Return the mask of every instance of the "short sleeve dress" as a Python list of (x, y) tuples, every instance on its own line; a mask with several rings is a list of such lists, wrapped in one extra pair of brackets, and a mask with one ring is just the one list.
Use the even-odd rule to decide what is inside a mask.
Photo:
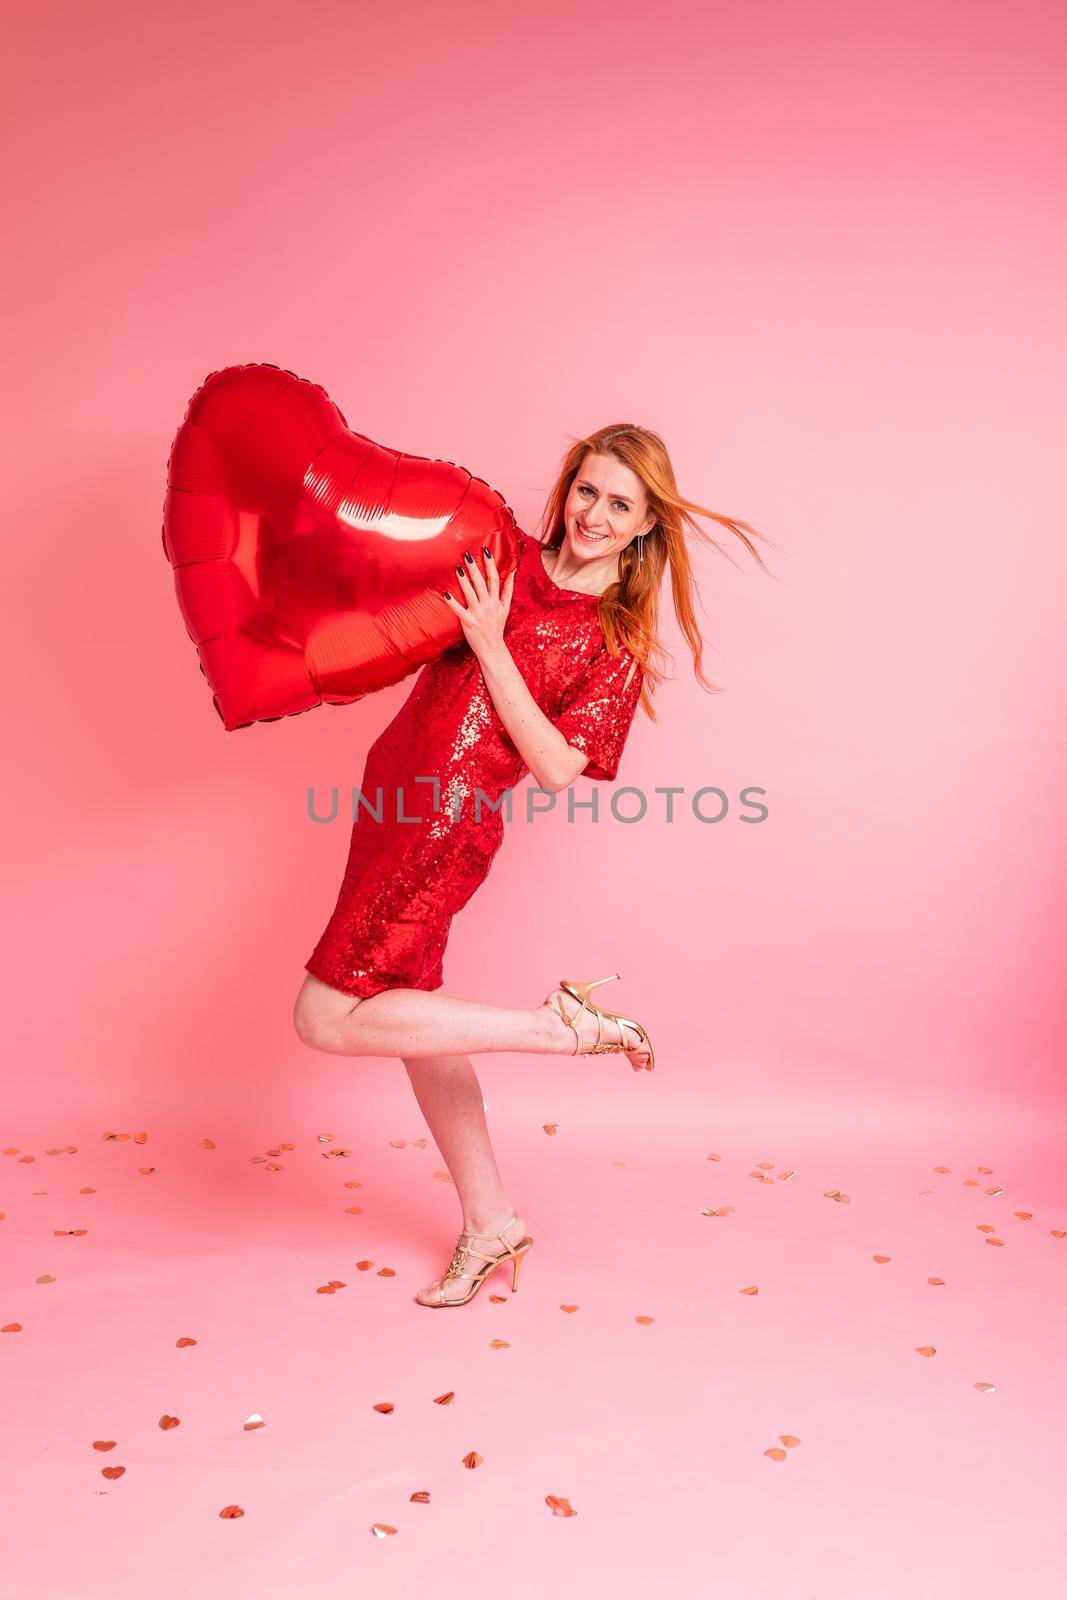
[[(505, 834), (501, 797), (529, 772), (492, 702), (478, 660), (464, 638), (423, 667), (405, 703), (369, 750), (357, 801), (346, 868), (334, 911), (305, 968), (331, 987), (361, 999), (395, 986), (431, 990), (443, 986), (442, 961), (451, 921), (485, 878)], [(613, 782), (641, 694), (644, 669), (625, 648), (610, 656), (598, 614), (598, 596), (559, 587), (545, 568), (539, 541), (522, 532), (504, 639), (534, 699), (570, 744), (589, 755), (583, 776)]]

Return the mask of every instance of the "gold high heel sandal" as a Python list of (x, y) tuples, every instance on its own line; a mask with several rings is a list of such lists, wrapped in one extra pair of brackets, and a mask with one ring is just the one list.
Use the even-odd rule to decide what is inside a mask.
[[(513, 1264), (512, 1293), (517, 1290), (521, 1262), (534, 1241), (531, 1236), (525, 1235), (513, 1246), (503, 1235), (517, 1216), (517, 1211), (513, 1211), (498, 1234), (477, 1234), (464, 1230), (459, 1236), (449, 1265), (442, 1279), (437, 1280), (438, 1299), (434, 1301), (417, 1300), (417, 1303), (435, 1308), (464, 1305), (471, 1299), (497, 1266), (510, 1259)], [(451, 1278), (471, 1280), (471, 1287), (462, 1297), (453, 1299), (445, 1298), (444, 1283)], [(503, 1253), (488, 1255), (473, 1248), (474, 1240), (489, 1240), (496, 1239), (506, 1247)], [(473, 1255), (487, 1264), (474, 1273), (466, 1273), (462, 1269)]]
[[(591, 982), (560, 980), (559, 989), (581, 1003), (572, 1016), (568, 1016), (559, 1000), (557, 991), (552, 991), (543, 1003), (563, 1019), (575, 1032), (575, 1055), (592, 1055), (600, 1053), (630, 1053), (643, 1050), (648, 1052), (648, 1060), (644, 1068), (650, 1071), (654, 1069), (654, 1053), (647, 1031), (634, 1019), (612, 1012), (604, 1012), (589, 1002), (589, 995), (592, 989), (602, 984), (620, 978), (619, 973)], [(588, 1049), (581, 1049), (581, 1035), (576, 1021), (584, 1009), (596, 1017), (598, 1030), (596, 1043)], [(615, 1022), (619, 1032), (619, 1041), (606, 1041), (603, 1036), (603, 1025), (605, 1021)], [(624, 1029), (627, 1025), (640, 1036), (637, 1045), (629, 1045), (626, 1041)]]

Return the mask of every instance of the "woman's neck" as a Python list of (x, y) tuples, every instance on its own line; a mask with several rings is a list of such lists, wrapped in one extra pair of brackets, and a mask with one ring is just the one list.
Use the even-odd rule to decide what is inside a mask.
[[(611, 559), (602, 563), (585, 561), (575, 562), (567, 568), (560, 559), (566, 554), (565, 547), (562, 545), (548, 551), (552, 558), (551, 575), (557, 586), (576, 592), (600, 595), (617, 580), (619, 575), (617, 559)], [(577, 587), (569, 583), (569, 579), (580, 572), (585, 573), (592, 571), (594, 577), (599, 576), (602, 568), (609, 566), (613, 569), (600, 588)]]

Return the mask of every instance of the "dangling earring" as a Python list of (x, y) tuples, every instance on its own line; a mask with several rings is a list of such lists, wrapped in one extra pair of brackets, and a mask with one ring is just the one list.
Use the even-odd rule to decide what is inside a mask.
[(643, 563), (643, 550), (644, 534), (637, 536), (638, 554), (638, 564)]

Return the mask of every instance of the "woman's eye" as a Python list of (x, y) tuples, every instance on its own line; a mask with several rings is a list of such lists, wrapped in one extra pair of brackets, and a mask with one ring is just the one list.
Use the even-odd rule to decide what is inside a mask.
[[(622, 515), (629, 509), (625, 503), (620, 501), (613, 502)], [(578, 492), (583, 495), (588, 492), (593, 492), (589, 486), (581, 485)]]

